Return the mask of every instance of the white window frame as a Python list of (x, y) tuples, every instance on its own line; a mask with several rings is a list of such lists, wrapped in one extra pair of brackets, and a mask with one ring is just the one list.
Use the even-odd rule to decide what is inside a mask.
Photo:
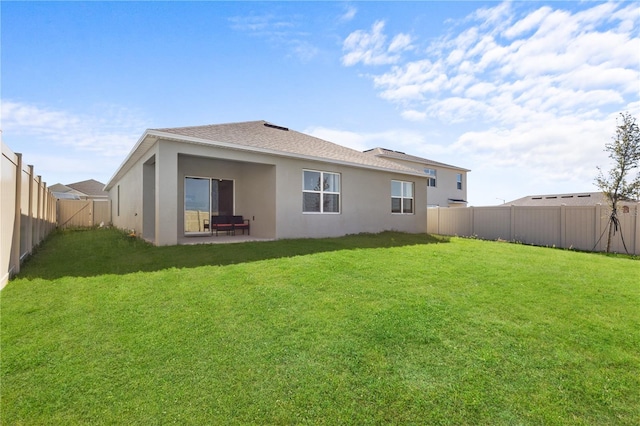
[[(341, 214), (342, 203), (341, 200), (341, 192), (342, 178), (340, 173), (317, 170), (309, 169), (303, 169), (302, 178), (302, 185), (303, 201), (302, 210), (303, 214)], [(305, 189), (305, 172), (320, 173), (320, 182), (324, 182), (325, 175), (334, 175), (338, 177), (338, 191), (331, 191), (327, 190), (323, 187), (318, 190), (311, 190)], [(321, 211), (304, 211), (304, 193), (316, 194), (319, 194), (320, 200), (319, 206)], [(324, 211), (324, 195), (338, 195), (338, 211)]]
[[(396, 214), (409, 215), (415, 214), (415, 186), (414, 182), (395, 180), (391, 180), (391, 190), (392, 210), (392, 214)], [(393, 186), (394, 182), (401, 183), (401, 196), (393, 195)], [(393, 212), (393, 199), (400, 199), (400, 212)], [(411, 199), (411, 211), (407, 213), (404, 209), (404, 201)], [(411, 196), (405, 196), (405, 186), (411, 185)]]
[(424, 168), (424, 172), (428, 177), (427, 182), (427, 186), (430, 187), (437, 187), (437, 170), (433, 168)]
[(458, 190), (462, 190), (463, 188), (463, 175), (460, 173), (458, 173), (456, 177), (456, 187)]

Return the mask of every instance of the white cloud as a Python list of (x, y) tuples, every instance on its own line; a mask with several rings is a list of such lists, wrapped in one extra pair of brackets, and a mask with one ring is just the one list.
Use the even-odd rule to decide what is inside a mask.
[(606, 156), (603, 152), (604, 143), (608, 142), (616, 123), (610, 118), (603, 120), (587, 120), (570, 117), (552, 120), (546, 123), (542, 116), (540, 119), (532, 123), (521, 123), (510, 128), (493, 128), (483, 131), (463, 133), (454, 145), (455, 149), (473, 157), (476, 163), (495, 168), (517, 168), (536, 171), (537, 178), (546, 183), (557, 181), (591, 182), (595, 176), (597, 166), (606, 162)]
[(348, 22), (352, 20), (356, 15), (357, 13), (357, 9), (351, 5), (348, 5), (344, 14), (342, 15), (341, 16), (339, 20), (342, 22)]
[(296, 57), (303, 62), (307, 62), (317, 56), (319, 49), (310, 42), (310, 34), (306, 31), (300, 29), (305, 27), (298, 16), (281, 16), (268, 13), (266, 14), (254, 14), (246, 16), (236, 16), (228, 19), (230, 26), (233, 30), (243, 32), (251, 36), (263, 39), (272, 46), (283, 47), (289, 51), (290, 55)]
[[(592, 184), (596, 165), (608, 161), (602, 151), (615, 129), (615, 115), (622, 110), (639, 114), (640, 54), (640, 17), (637, 6), (623, 2), (584, 3), (563, 9), (564, 3), (555, 3), (532, 9), (528, 3), (505, 2), (492, 7), (479, 9), (461, 21), (451, 23), (450, 33), (429, 42), (427, 49), (412, 51), (416, 57), (412, 61), (390, 60), (385, 71), (368, 75), (380, 97), (397, 105), (406, 121), (434, 123), (434, 119), (448, 127), (452, 149), (471, 162), (471, 169), (509, 168), (532, 178), (552, 184), (564, 180), (582, 188)], [(382, 27), (374, 26), (372, 31), (351, 33), (370, 36), (382, 34)], [(388, 55), (384, 41), (371, 51)], [(353, 57), (353, 61), (367, 65), (375, 62)], [(419, 45), (420, 40), (414, 35), (411, 44)]]
[(41, 107), (25, 103), (3, 100), (1, 104), (3, 137), (9, 144), (14, 139), (23, 138), (32, 138), (37, 141), (51, 142), (61, 148), (66, 148), (79, 151), (88, 151), (104, 157), (122, 157), (127, 154), (144, 130), (144, 120), (140, 119), (136, 113), (120, 107), (107, 105), (98, 106), (93, 114), (77, 114), (62, 110)]
[(361, 62), (365, 65), (377, 65), (392, 64), (398, 62), (401, 58), (400, 53), (406, 50), (412, 49), (411, 43), (412, 39), (409, 35), (403, 34), (397, 34), (387, 46), (387, 38), (383, 31), (385, 25), (385, 21), (377, 21), (373, 24), (370, 32), (359, 30), (353, 32), (343, 41), (343, 51), (345, 53), (342, 59), (343, 66), (352, 66)]
[(543, 20), (551, 13), (552, 9), (547, 6), (541, 8), (526, 16), (504, 31), (504, 36), (508, 38), (515, 38), (531, 31), (538, 27)]
[(424, 121), (427, 117), (427, 116), (426, 112), (422, 111), (410, 110), (406, 110), (401, 113), (401, 114), (403, 118), (409, 121), (417, 121), (415, 122)]
[(326, 128), (321, 126), (316, 126), (307, 128), (302, 132), (318, 138), (338, 144), (356, 150), (363, 151), (372, 147), (367, 146), (367, 136), (353, 132), (335, 129)]
[(279, 31), (293, 28), (294, 24), (290, 21), (281, 17), (277, 17), (271, 14), (260, 15), (239, 16), (228, 18), (232, 29), (252, 33), (258, 35), (271, 35)]
[(400, 52), (404, 50), (407, 50), (411, 48), (411, 42), (412, 40), (410, 36), (406, 34), (397, 34), (393, 39), (388, 48), (389, 53)]
[[(471, 25), (459, 32), (432, 42), (423, 58), (394, 66), (386, 72), (371, 77), (382, 98), (399, 104), (410, 111), (430, 111), (442, 119), (476, 119), (472, 115), (484, 110), (482, 117), (503, 124), (517, 117), (507, 113), (508, 121), (502, 120), (500, 114), (485, 114), (489, 110), (503, 105), (506, 98), (521, 112), (519, 120), (526, 120), (531, 114), (530, 107), (543, 108), (549, 112), (554, 112), (560, 117), (572, 108), (589, 109), (596, 107), (608, 109), (625, 107), (626, 95), (637, 96), (640, 77), (640, 41), (632, 26), (617, 23), (640, 20), (636, 12), (634, 18), (622, 13), (621, 9), (631, 12), (625, 4), (599, 4), (580, 12), (573, 13), (545, 6), (523, 16), (504, 3), (492, 8), (479, 10), (468, 18)], [(351, 34), (381, 35), (382, 27), (378, 22), (371, 33), (355, 32)], [(351, 57), (353, 62), (373, 63), (374, 61)], [(377, 49), (368, 50), (385, 53), (380, 42)], [(521, 82), (535, 82), (536, 84), (517, 84)], [(444, 104), (449, 112), (439, 109)], [(479, 107), (476, 103), (484, 103), (487, 107)], [(530, 102), (539, 98), (541, 102)]]
[(359, 151), (363, 151), (377, 147), (381, 147), (397, 149), (405, 149), (408, 153), (429, 155), (434, 156), (440, 153), (447, 151), (447, 149), (432, 142), (433, 135), (422, 132), (412, 131), (401, 129), (390, 130), (382, 132), (361, 133), (337, 129), (333, 129), (320, 126), (306, 128), (303, 132), (318, 138), (333, 142)]

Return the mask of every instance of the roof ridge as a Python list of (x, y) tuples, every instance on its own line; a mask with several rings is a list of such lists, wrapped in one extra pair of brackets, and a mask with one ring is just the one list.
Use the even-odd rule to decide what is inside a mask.
[(174, 130), (174, 131), (186, 129), (193, 129), (204, 128), (219, 127), (233, 125), (238, 125), (256, 123), (270, 123), (264, 120), (250, 120), (246, 121), (236, 122), (231, 122), (212, 124), (199, 125), (187, 126), (171, 127), (157, 128), (151, 128), (147, 130), (159, 131)]

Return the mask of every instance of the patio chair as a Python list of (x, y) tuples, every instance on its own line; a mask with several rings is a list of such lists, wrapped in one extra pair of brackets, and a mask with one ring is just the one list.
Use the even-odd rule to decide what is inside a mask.
[(211, 221), (211, 226), (212, 232), (214, 229), (217, 237), (219, 231), (226, 231), (228, 235), (234, 231), (234, 227), (231, 216), (212, 216)]
[(242, 230), (242, 234), (244, 235), (244, 231), (247, 230), (247, 235), (250, 235), (250, 223), (249, 219), (244, 219), (243, 216), (233, 216), (232, 221), (233, 221), (234, 233), (235, 235), (235, 230)]

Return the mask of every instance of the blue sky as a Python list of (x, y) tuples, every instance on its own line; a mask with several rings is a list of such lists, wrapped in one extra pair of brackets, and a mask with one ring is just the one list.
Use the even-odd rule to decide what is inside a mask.
[(48, 184), (74, 182), (93, 178), (106, 183), (146, 129), (257, 120), (265, 120), (360, 150), (381, 146), (473, 170), (468, 175), (469, 205), (490, 205), (532, 194), (591, 191), (598, 166), (610, 166), (604, 146), (615, 133), (616, 116), (625, 111), (640, 119), (640, 5), (636, 2), (220, 2), (2, 2), (1, 7), (1, 88), (3, 141), (35, 168)]

